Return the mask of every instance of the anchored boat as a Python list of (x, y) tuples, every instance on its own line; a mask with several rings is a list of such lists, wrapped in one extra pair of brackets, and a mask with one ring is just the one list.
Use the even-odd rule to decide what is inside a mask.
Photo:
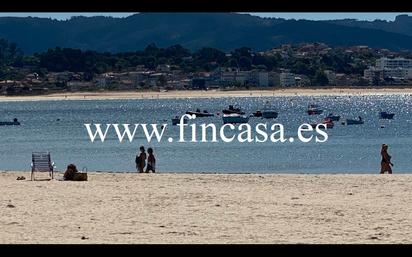
[(328, 118), (332, 120), (333, 121), (339, 121), (340, 120), (340, 116), (338, 115), (333, 115), (333, 113), (331, 113), (325, 118)]
[(210, 117), (215, 115), (212, 113), (210, 113), (206, 110), (205, 109), (202, 113), (200, 110), (200, 109), (195, 110), (197, 111), (187, 111), (186, 114), (195, 115), (197, 116), (195, 117)]
[(315, 104), (311, 104), (308, 106), (307, 113), (310, 115), (317, 115), (323, 113), (323, 110), (319, 108), (319, 106)]
[(226, 109), (222, 110), (222, 113), (225, 114), (240, 114), (242, 115), (246, 113), (244, 112), (243, 112), (239, 106), (229, 105), (228, 109)]
[(274, 108), (273, 106), (269, 105), (268, 101), (262, 111), (262, 117), (268, 119), (276, 119), (278, 117), (278, 113)]
[(329, 129), (334, 127), (334, 125), (333, 121), (329, 118), (325, 118), (322, 122), (317, 123), (313, 123), (310, 125), (314, 128), (316, 128), (319, 124), (323, 124), (327, 126), (325, 127)]
[(14, 118), (13, 121), (0, 121), (0, 126), (15, 125), (21, 125), (17, 118)]
[[(176, 115), (173, 119), (172, 117), (172, 125), (175, 126), (180, 123), (180, 121), (181, 117), (177, 116)], [(184, 124), (187, 124), (188, 123), (188, 119), (184, 118)]]
[(364, 121), (363, 120), (359, 115), (358, 120), (352, 119), (347, 119), (342, 122), (342, 125), (357, 125), (364, 124)]
[(244, 123), (248, 123), (249, 119), (249, 117), (244, 115), (234, 113), (232, 114), (224, 114), (222, 117), (223, 123), (226, 124), (233, 124)]
[(379, 119), (393, 119), (395, 114), (394, 113), (380, 112), (379, 115)]

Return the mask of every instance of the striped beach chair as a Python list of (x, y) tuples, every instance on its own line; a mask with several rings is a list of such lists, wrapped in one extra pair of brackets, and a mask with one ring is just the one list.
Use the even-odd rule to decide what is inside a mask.
[(55, 166), (53, 161), (52, 163), (51, 161), (50, 152), (34, 152), (32, 153), (31, 174), (31, 180), (35, 180), (34, 173), (35, 172), (49, 172), (49, 176), (53, 179), (53, 174)]

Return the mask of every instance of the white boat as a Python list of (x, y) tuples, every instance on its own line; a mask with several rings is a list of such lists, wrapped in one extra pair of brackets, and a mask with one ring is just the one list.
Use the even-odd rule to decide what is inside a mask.
[(234, 114), (225, 114), (222, 116), (223, 122), (224, 124), (228, 124), (228, 123), (232, 124), (243, 123), (248, 123), (249, 119), (249, 117), (248, 116), (232, 113)]

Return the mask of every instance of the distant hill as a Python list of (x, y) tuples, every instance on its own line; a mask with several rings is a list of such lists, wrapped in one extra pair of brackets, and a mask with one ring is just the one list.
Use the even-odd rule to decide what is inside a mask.
[(373, 21), (362, 21), (350, 19), (336, 20), (332, 20), (327, 22), (339, 25), (343, 25), (347, 26), (363, 28), (374, 29), (403, 34), (410, 36), (412, 36), (412, 17), (407, 15), (398, 15), (394, 21), (377, 20)]
[(0, 37), (16, 43), (27, 54), (44, 51), (55, 46), (95, 50), (105, 52), (119, 52), (141, 50), (152, 42), (161, 47), (179, 44), (194, 51), (205, 46), (217, 48), (223, 50), (231, 50), (238, 47), (247, 46), (255, 50), (266, 50), (287, 43), (321, 42), (334, 46), (367, 45), (371, 47), (386, 48), (393, 50), (412, 50), (412, 28), (411, 23), (412, 17), (398, 16), (395, 22), (385, 22), (381, 21), (367, 22), (348, 20), (324, 21), (290, 20), (271, 18), (262, 18), (246, 14), (224, 13), (142, 13), (123, 18), (99, 17), (75, 17), (66, 21), (61, 21), (43, 18), (20, 18), (4, 17), (0, 18)]

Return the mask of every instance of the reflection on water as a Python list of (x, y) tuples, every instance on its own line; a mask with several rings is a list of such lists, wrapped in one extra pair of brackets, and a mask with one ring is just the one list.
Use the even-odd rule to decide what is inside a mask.
[[(134, 156), (140, 145), (153, 146), (158, 160), (158, 171), (193, 172), (267, 172), (322, 173), (377, 173), (379, 169), (380, 155), (380, 144), (385, 143), (390, 145), (389, 151), (393, 158), (395, 172), (409, 172), (412, 154), (411, 109), (412, 101), (409, 95), (395, 95), (391, 96), (270, 97), (252, 98), (189, 99), (100, 100), (70, 101), (12, 102), (0, 103), (0, 120), (11, 120), (16, 117), (21, 122), (21, 126), (0, 126), (0, 170), (30, 170), (31, 151), (49, 150), (60, 171), (68, 164), (74, 162), (79, 168), (86, 167), (90, 170), (109, 171), (134, 171)], [(346, 118), (356, 118), (360, 115), (365, 121), (365, 125), (347, 126), (336, 123), (333, 129), (328, 130), (329, 140), (325, 143), (302, 143), (296, 140), (292, 143), (274, 143), (270, 142), (260, 143), (185, 143), (153, 142), (148, 144), (141, 134), (132, 142), (119, 143), (114, 134), (104, 143), (99, 142), (91, 143), (83, 123), (163, 123), (164, 119), (168, 119), (167, 136), (178, 138), (178, 127), (171, 126), (171, 118), (184, 113), (188, 110), (204, 109), (214, 113), (220, 112), (230, 104), (239, 104), (248, 115), (263, 107), (267, 100), (280, 112), (278, 118), (268, 123), (278, 122), (284, 124), (286, 131), (286, 137), (295, 136), (297, 129), (301, 123), (318, 121), (330, 112)], [(305, 111), (309, 103), (315, 103), (325, 110), (324, 114), (309, 117)], [(198, 118), (195, 122), (215, 123), (218, 127), (222, 125), (221, 116)], [(394, 120), (378, 120), (379, 111), (396, 112)], [(250, 125), (262, 122), (262, 118), (250, 118)]]

